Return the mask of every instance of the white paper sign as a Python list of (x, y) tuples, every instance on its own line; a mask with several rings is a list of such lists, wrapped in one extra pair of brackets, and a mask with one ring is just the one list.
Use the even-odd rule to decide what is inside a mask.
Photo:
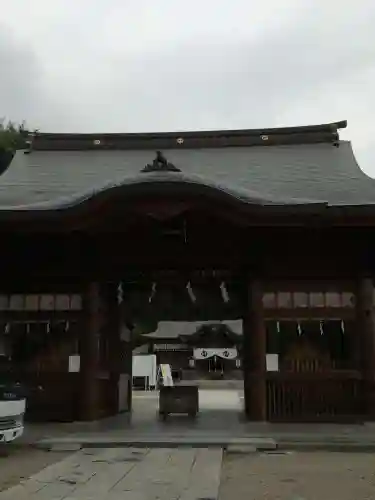
[(157, 371), (156, 366), (157, 364), (156, 355), (143, 355), (133, 356), (132, 365), (132, 373), (133, 377), (148, 377), (149, 381), (149, 384), (153, 386), (156, 385), (156, 379)]
[(184, 344), (154, 344), (154, 349), (159, 351), (160, 350), (174, 351), (175, 350), (184, 350), (188, 347)]
[(72, 355), (70, 356), (69, 357), (69, 366), (68, 371), (74, 373), (76, 373), (80, 371), (80, 356), (78, 355)]
[(267, 371), (270, 371), (275, 372), (279, 371), (278, 354), (266, 354), (266, 367)]
[(174, 386), (174, 383), (172, 375), (171, 368), (169, 364), (160, 364), (159, 367), (160, 373), (163, 380), (163, 385), (171, 387)]

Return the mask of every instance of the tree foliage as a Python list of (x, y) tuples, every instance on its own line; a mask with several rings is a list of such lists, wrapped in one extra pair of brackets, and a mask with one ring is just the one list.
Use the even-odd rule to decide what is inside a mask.
[(13, 153), (18, 149), (23, 149), (27, 148), (27, 142), (28, 132), (24, 123), (18, 124), (10, 121), (6, 122), (3, 118), (0, 122), (0, 151), (6, 152)]

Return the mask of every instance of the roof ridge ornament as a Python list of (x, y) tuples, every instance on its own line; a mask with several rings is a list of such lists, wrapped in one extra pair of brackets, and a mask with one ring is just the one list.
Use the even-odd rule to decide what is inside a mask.
[(156, 156), (152, 163), (146, 165), (140, 172), (146, 173), (151, 172), (181, 172), (181, 170), (167, 160), (161, 151), (156, 151)]

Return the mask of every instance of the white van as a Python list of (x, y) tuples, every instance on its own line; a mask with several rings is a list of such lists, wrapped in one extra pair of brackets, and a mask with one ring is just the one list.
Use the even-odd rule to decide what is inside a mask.
[(19, 385), (17, 384), (3, 383), (0, 382), (0, 443), (5, 443), (13, 441), (18, 438), (21, 437), (24, 431), (24, 415), (26, 407), (26, 401)]

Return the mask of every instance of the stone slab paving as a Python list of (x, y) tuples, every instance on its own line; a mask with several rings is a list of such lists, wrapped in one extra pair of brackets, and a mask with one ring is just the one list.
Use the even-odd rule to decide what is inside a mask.
[(38, 450), (34, 448), (28, 447), (22, 448), (10, 445), (6, 446), (0, 446), (0, 492), (16, 485), (21, 481), (26, 479), (48, 466), (61, 460), (72, 453), (59, 452), (55, 453), (54, 452)]
[(207, 449), (194, 449), (190, 448), (174, 449), (162, 448), (156, 449), (112, 448), (110, 449), (96, 449), (80, 450), (56, 464), (51, 465), (29, 479), (10, 489), (0, 493), (0, 500), (115, 500), (119, 499), (136, 500), (195, 500), (200, 499), (214, 500), (218, 499), (222, 461), (222, 452), (221, 448)]
[(219, 500), (256, 500), (375, 500), (375, 456), (369, 453), (299, 452), (291, 452), (284, 454), (268, 454), (264, 453), (242, 454), (228, 454), (224, 457), (223, 464)]

